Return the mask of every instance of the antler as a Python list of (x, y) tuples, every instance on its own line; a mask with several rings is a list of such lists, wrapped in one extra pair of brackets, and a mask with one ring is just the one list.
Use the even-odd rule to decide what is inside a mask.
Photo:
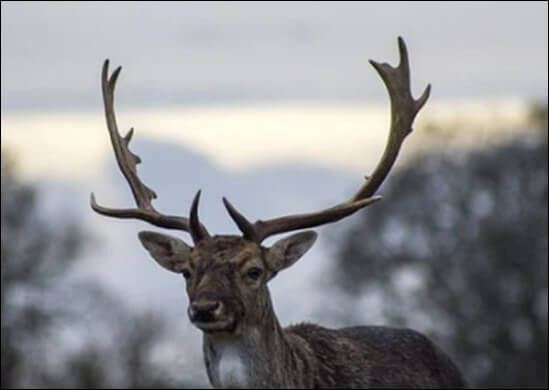
[(153, 206), (151, 202), (157, 197), (154, 191), (141, 182), (137, 174), (136, 165), (142, 161), (138, 156), (130, 151), (128, 146), (133, 134), (133, 128), (130, 129), (126, 136), (121, 137), (117, 127), (114, 109), (114, 92), (117, 79), (121, 71), (121, 67), (116, 68), (112, 75), (108, 77), (109, 60), (105, 60), (102, 69), (101, 81), (106, 120), (110, 137), (117, 163), (131, 190), (138, 208), (121, 209), (107, 208), (97, 204), (93, 192), (90, 197), (90, 203), (93, 210), (100, 214), (116, 218), (127, 218), (143, 220), (159, 227), (183, 230), (191, 233), (194, 241), (209, 235), (207, 231), (198, 221), (197, 210), (200, 191), (196, 194), (191, 211), (194, 223), (189, 223), (188, 218), (161, 214)]
[(389, 135), (386, 147), (382, 157), (375, 169), (373, 173), (354, 196), (352, 199), (356, 200), (373, 195), (381, 185), (391, 169), (397, 157), (404, 139), (412, 132), (412, 125), (415, 117), (419, 111), (425, 104), (430, 94), (431, 87), (429, 83), (420, 98), (415, 100), (411, 94), (409, 62), (407, 49), (403, 38), (399, 36), (398, 41), (400, 57), (400, 64), (395, 68), (386, 63), (381, 64), (372, 60), (369, 61), (382, 78), (389, 93), (391, 105), (391, 119)]
[(404, 139), (412, 130), (412, 124), (416, 115), (426, 102), (430, 92), (429, 84), (419, 99), (415, 100), (412, 96), (410, 88), (410, 75), (407, 49), (403, 39), (399, 36), (398, 41), (400, 57), (400, 62), (397, 67), (393, 67), (386, 63), (380, 64), (371, 60), (372, 65), (380, 75), (389, 93), (391, 105), (391, 121), (389, 137), (382, 157), (371, 176), (361, 187), (355, 195), (348, 200), (333, 207), (313, 213), (292, 215), (285, 216), (264, 221), (259, 220), (254, 223), (249, 222), (245, 217), (234, 208), (225, 197), (223, 201), (230, 215), (242, 232), (245, 238), (259, 243), (271, 235), (300, 229), (313, 227), (338, 221), (371, 204), (381, 199), (381, 196), (373, 196), (389, 173), (396, 159)]

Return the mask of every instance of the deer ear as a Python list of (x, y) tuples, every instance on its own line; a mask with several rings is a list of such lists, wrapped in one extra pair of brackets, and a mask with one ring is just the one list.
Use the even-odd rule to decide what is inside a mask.
[(291, 266), (311, 248), (317, 237), (316, 231), (305, 231), (290, 236), (277, 241), (273, 246), (269, 248), (266, 257), (267, 264), (275, 273)]
[(159, 264), (166, 269), (173, 272), (180, 273), (187, 266), (192, 248), (180, 239), (171, 236), (149, 231), (143, 231), (138, 234), (138, 236), (142, 244), (156, 261)]

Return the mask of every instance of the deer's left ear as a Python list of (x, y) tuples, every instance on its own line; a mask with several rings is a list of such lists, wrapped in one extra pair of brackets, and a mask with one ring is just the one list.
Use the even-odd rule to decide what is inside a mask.
[(266, 261), (269, 267), (275, 273), (291, 266), (311, 248), (317, 237), (317, 233), (313, 231), (305, 231), (290, 236), (277, 241), (273, 246), (268, 249), (266, 257)]

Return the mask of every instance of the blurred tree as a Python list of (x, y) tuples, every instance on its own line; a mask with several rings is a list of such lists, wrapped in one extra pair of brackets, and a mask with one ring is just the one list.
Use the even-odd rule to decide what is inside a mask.
[(530, 125), (534, 128), (538, 130), (541, 136), (547, 138), (548, 134), (548, 108), (547, 101), (543, 102), (535, 102), (531, 103), (531, 108), (529, 116)]
[(82, 232), (69, 222), (58, 224), (53, 229), (50, 224), (40, 219), (36, 207), (36, 193), (32, 187), (21, 183), (15, 177), (13, 160), (2, 150), (1, 181), (1, 299), (1, 383), (3, 388), (21, 385), (19, 378), (25, 373), (36, 369), (39, 376), (40, 367), (35, 354), (28, 354), (39, 347), (33, 344), (52, 324), (57, 308), (52, 307), (48, 297), (53, 287), (65, 273), (80, 247)]
[(3, 149), (1, 162), (1, 387), (66, 388), (149, 388), (182, 387), (183, 383), (172, 380), (164, 368), (156, 367), (150, 359), (165, 325), (163, 319), (146, 314), (137, 315), (130, 312), (95, 284), (87, 282), (71, 282), (68, 274), (82, 248), (84, 234), (75, 221), (46, 218), (40, 210), (37, 189), (17, 179), (12, 158)]
[[(381, 192), (385, 200), (362, 214), (362, 219), (341, 238), (338, 256), (340, 260), (336, 274), (337, 285), (352, 299), (367, 296), (377, 297), (387, 323), (415, 328), (428, 333), (451, 353), (472, 383), (481, 387), (547, 387), (548, 309), (548, 176), (547, 105), (532, 112), (532, 123), (540, 132), (521, 132), (522, 139), (487, 149), (468, 153), (455, 151), (453, 156), (420, 156), (413, 163), (394, 173)], [(365, 313), (355, 313), (363, 322)]]

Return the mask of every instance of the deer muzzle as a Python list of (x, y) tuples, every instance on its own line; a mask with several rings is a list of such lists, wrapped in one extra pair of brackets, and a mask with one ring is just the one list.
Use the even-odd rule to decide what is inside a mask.
[(229, 331), (233, 328), (234, 321), (233, 317), (227, 312), (226, 307), (221, 300), (209, 298), (207, 299), (203, 298), (191, 302), (188, 308), (188, 316), (192, 323), (200, 329), (206, 332), (223, 331)]

